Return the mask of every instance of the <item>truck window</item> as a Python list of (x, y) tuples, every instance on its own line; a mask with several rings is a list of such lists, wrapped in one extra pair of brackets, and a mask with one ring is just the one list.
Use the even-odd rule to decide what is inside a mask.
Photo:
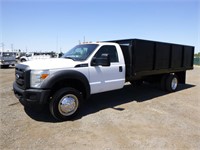
[(10, 57), (14, 56), (14, 53), (10, 52), (2, 52), (2, 56), (5, 57)]
[(70, 58), (76, 61), (82, 61), (87, 59), (91, 53), (95, 50), (98, 45), (99, 44), (85, 44), (81, 45), (78, 45), (73, 48), (67, 52), (61, 57), (64, 58)]
[(119, 62), (118, 55), (117, 51), (115, 46), (109, 45), (105, 45), (107, 46), (102, 46), (99, 50), (95, 55), (95, 57), (101, 57), (102, 54), (109, 54), (110, 58), (110, 61), (113, 62)]

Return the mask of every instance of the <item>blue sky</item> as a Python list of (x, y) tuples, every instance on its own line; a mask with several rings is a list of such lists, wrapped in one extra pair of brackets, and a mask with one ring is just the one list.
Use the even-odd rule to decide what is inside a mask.
[(137, 38), (161, 41), (176, 43), (195, 46), (195, 51), (200, 53), (200, 1), (196, 0), (93, 0), (56, 0), (0, 0), (1, 4), (0, 5), (0, 36), (0, 49), (2, 49), (2, 42), (4, 45), (4, 50), (11, 49), (20, 49), (23, 51), (51, 51), (64, 52), (76, 45), (85, 38), (86, 41), (100, 41), (131, 38)]

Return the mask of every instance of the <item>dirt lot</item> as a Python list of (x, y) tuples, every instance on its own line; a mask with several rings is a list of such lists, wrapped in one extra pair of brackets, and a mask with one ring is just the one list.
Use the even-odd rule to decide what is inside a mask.
[(144, 85), (135, 89), (127, 84), (124, 89), (96, 95), (92, 96), (90, 99), (82, 108), (81, 114), (72, 121), (60, 122), (56, 122), (51, 116), (47, 108), (40, 113), (25, 109), (18, 101), (13, 94), (12, 88), (12, 84), (14, 80), (14, 68), (6, 69), (0, 69), (0, 129), (0, 150), (9, 149), (40, 149), (89, 150), (108, 150), (139, 149), (176, 149), (180, 150), (185, 149), (200, 149), (200, 68), (195, 67), (194, 71), (188, 71), (187, 76), (187, 84), (180, 86), (177, 92), (168, 94), (155, 87)]

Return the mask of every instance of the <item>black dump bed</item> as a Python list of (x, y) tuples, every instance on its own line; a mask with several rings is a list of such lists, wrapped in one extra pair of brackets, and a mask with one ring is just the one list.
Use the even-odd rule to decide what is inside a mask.
[(181, 45), (177, 44), (160, 42), (154, 41), (150, 41), (138, 39), (128, 39), (124, 40), (120, 40), (112, 41), (118, 43), (121, 47), (124, 55), (126, 66), (126, 78), (135, 79), (140, 78), (144, 76), (160, 74), (185, 71), (189, 69), (193, 69), (193, 65), (194, 47), (192, 46)]

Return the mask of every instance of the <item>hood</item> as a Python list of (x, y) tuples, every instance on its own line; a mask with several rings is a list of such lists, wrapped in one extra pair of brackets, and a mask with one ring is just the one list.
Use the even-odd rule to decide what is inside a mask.
[(78, 62), (76, 62), (70, 59), (60, 58), (51, 58), (49, 59), (41, 59), (29, 61), (21, 63), (22, 64), (29, 66), (30, 69), (33, 70), (41, 70), (52, 69), (67, 68), (72, 68), (78, 64)]

